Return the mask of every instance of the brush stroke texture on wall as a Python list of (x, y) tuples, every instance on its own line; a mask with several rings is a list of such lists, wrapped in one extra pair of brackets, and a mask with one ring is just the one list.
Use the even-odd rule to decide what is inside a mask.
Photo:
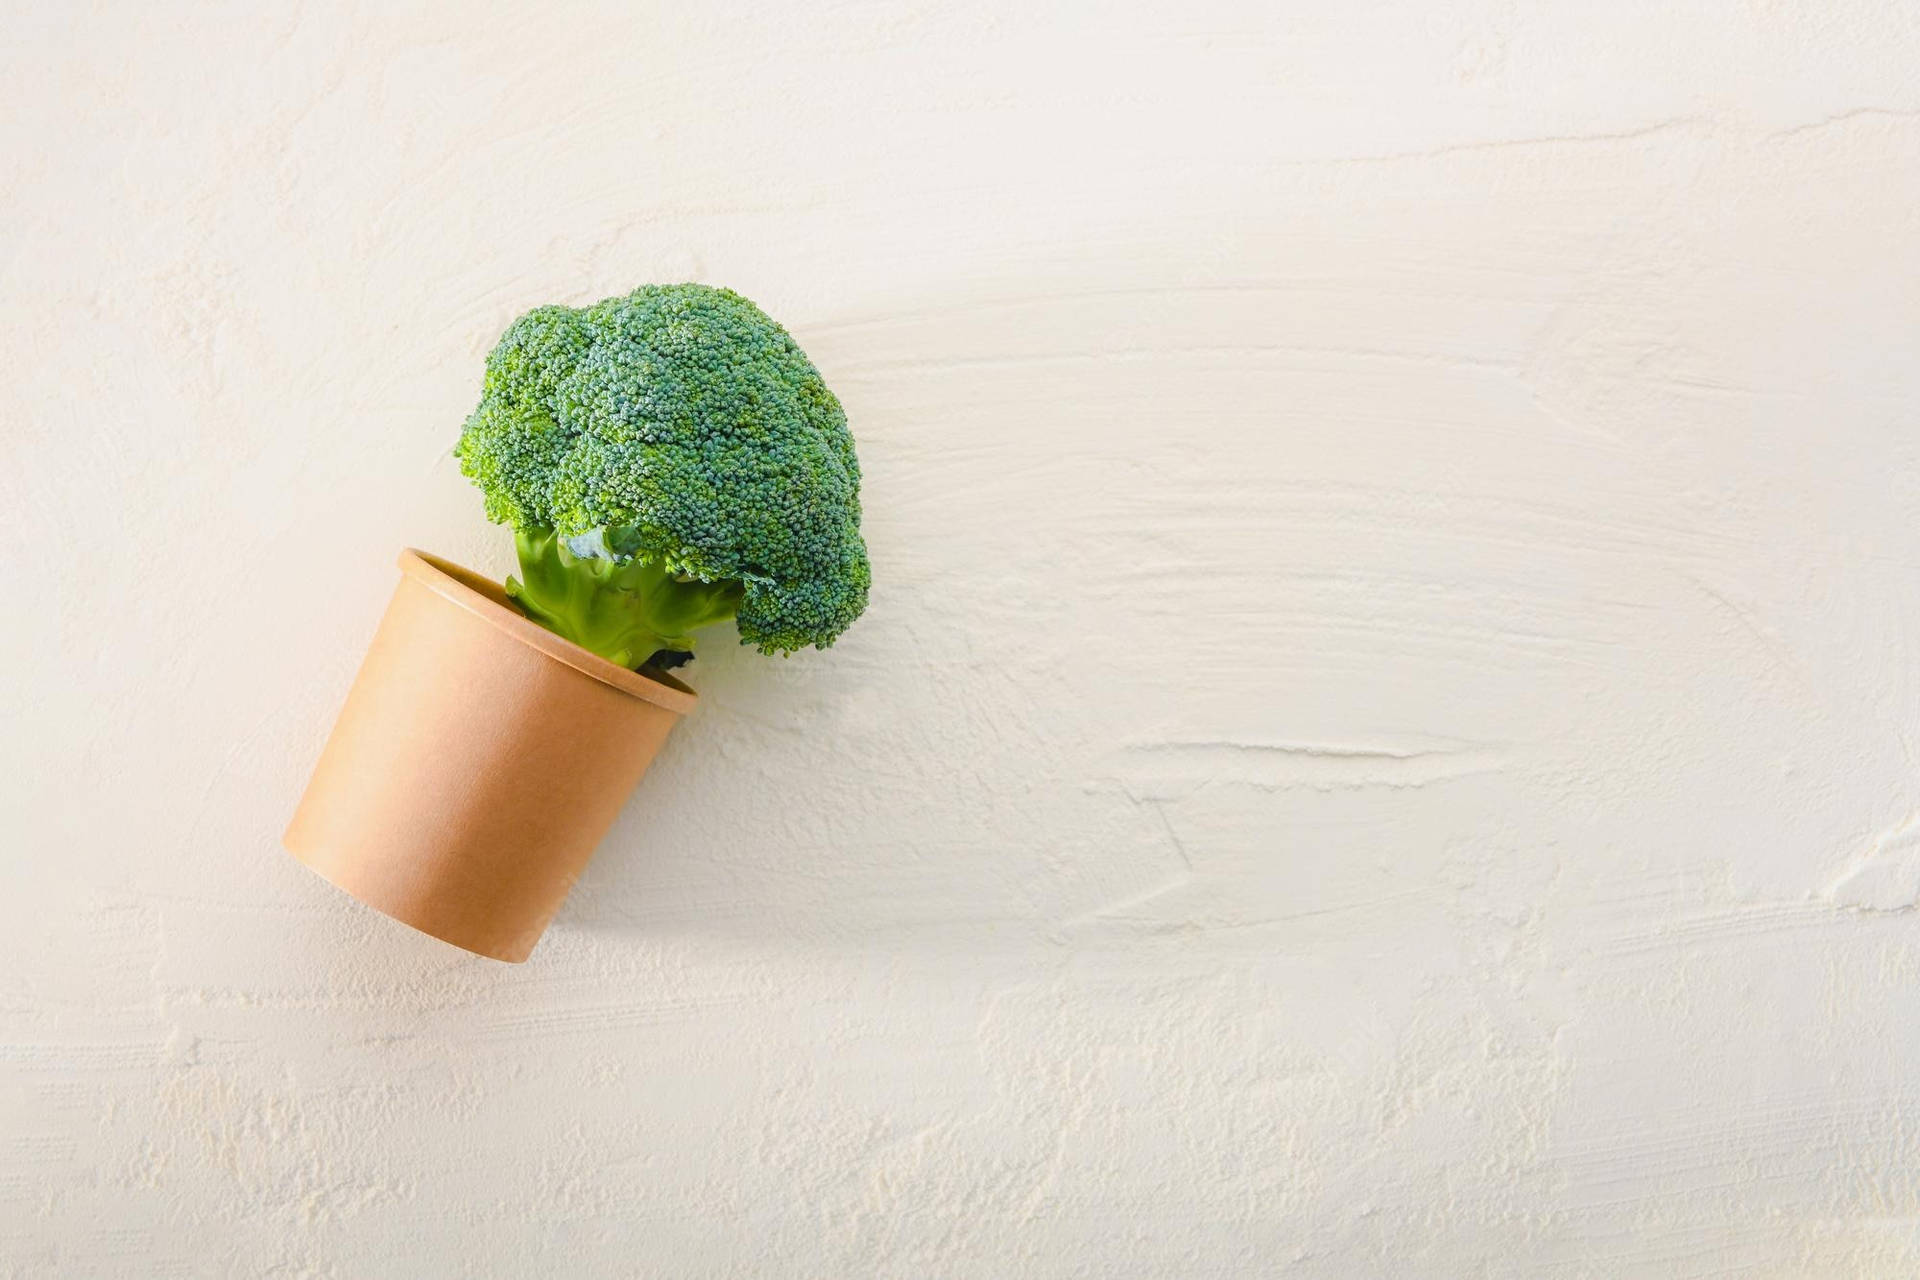
[[(7, 384), (0, 419), (0, 1275), (81, 1276), (1691, 1277), (1913, 1276), (1920, 1264), (1920, 9), (1898, 1), (1039, 6), (990, 5), (9, 5), (0, 89), (0, 306)], [(768, 662), (721, 639), (693, 670), (703, 697), (529, 965), (474, 960), (376, 917), (300, 869), (275, 843), (410, 543), (501, 573), (510, 549), (448, 457), (490, 344), (518, 311), (686, 277), (733, 284), (788, 324), (842, 396), (861, 443), (876, 586), (871, 614), (833, 651)]]

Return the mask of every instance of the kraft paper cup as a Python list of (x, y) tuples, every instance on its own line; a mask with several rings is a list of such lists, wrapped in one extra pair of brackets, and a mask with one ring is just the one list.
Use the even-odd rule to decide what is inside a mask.
[(694, 692), (668, 675), (629, 671), (561, 638), (521, 615), (497, 584), (437, 557), (409, 549), (399, 559), (402, 577), (283, 841), (293, 856), (346, 892), (395, 920), (467, 950), (511, 963), (525, 960), (675, 723), (697, 704)]

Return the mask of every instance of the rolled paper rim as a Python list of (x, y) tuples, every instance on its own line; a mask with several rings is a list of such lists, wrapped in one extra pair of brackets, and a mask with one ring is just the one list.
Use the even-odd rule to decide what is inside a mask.
[(402, 551), (397, 563), (404, 574), (450, 602), (470, 612), (520, 642), (604, 684), (680, 716), (690, 714), (699, 698), (693, 689), (664, 672), (643, 672), (626, 669), (546, 629), (514, 608), (499, 585), (466, 568), (414, 547)]

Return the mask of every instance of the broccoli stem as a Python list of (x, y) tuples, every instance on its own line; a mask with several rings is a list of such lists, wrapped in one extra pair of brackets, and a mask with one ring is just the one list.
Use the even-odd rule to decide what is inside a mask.
[(663, 651), (692, 652), (694, 629), (735, 616), (744, 591), (739, 581), (706, 582), (678, 577), (659, 564), (575, 556), (553, 529), (520, 530), (515, 539), (522, 576), (506, 580), (506, 592), (533, 621), (623, 667), (638, 668)]

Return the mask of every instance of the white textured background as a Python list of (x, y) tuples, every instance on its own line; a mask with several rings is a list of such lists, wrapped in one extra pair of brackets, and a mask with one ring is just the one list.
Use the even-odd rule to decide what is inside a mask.
[[(8, 5), (0, 76), (1, 560), (0, 1273), (10, 1277), (1597, 1277), (1911, 1277), (1920, 1265), (1920, 7), (1895, 0), (1407, 5), (1204, 3), (1034, 14), (1024, 2), (762, 6), (79, 5)], [(447, 455), (499, 330), (523, 308), (689, 277), (737, 286), (790, 326), (847, 404), (864, 459), (875, 603), (839, 648), (778, 663), (718, 642), (695, 670), (706, 703), (672, 742), (531, 964), (470, 959), (359, 908), (279, 853), (276, 840), (411, 542), (501, 572), (510, 550)]]

